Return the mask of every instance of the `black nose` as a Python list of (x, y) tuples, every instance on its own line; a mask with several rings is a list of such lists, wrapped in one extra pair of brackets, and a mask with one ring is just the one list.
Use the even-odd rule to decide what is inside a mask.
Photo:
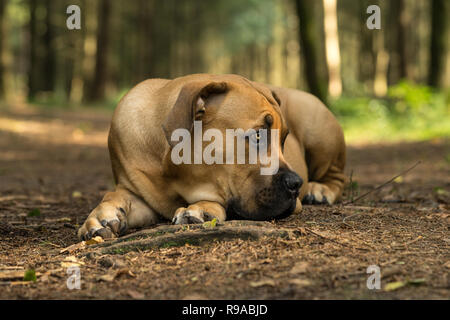
[(300, 177), (299, 175), (294, 172), (288, 172), (286, 173), (285, 173), (283, 178), (286, 189), (293, 194), (294, 194), (298, 195), (299, 189), (303, 183), (303, 181)]

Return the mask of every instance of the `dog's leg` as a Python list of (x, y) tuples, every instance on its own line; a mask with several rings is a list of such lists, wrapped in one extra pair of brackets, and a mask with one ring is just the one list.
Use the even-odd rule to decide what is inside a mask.
[(306, 194), (301, 201), (305, 204), (332, 204), (340, 198), (342, 194), (346, 180), (346, 177), (344, 173), (345, 159), (345, 148), (343, 139), (337, 139), (339, 141), (334, 144), (325, 144), (316, 150), (307, 150), (307, 158), (308, 174), (310, 178), (307, 186), (306, 187)]
[(175, 212), (172, 222), (175, 224), (192, 224), (201, 223), (212, 220), (216, 218), (218, 222), (222, 222), (226, 220), (226, 214), (225, 210), (223, 206), (216, 202), (206, 201), (200, 201), (185, 207), (178, 208)]
[(332, 204), (339, 199), (342, 193), (344, 187), (345, 181), (345, 177), (341, 170), (335, 166), (331, 166), (324, 177), (323, 177), (318, 181), (312, 181), (308, 182), (307, 188), (307, 192), (302, 201), (305, 204)]
[(90, 214), (82, 226), (78, 231), (78, 237), (83, 240), (87, 240), (95, 236), (100, 236), (103, 238), (113, 238), (122, 235), (129, 228), (140, 227), (157, 223), (158, 218), (154, 211), (150, 208), (140, 199), (125, 189), (119, 188), (114, 192), (108, 192), (104, 197), (102, 201)]
[(336, 134), (329, 134), (335, 138), (321, 139), (321, 144), (312, 144), (312, 146), (304, 146), (293, 135), (289, 135), (286, 140), (285, 144), (284, 157), (295, 172), (301, 176), (304, 182), (300, 190), (299, 196), (303, 204), (332, 204), (340, 198), (345, 184), (345, 176), (343, 172), (345, 164), (345, 145), (343, 136), (339, 130), (336, 130)]

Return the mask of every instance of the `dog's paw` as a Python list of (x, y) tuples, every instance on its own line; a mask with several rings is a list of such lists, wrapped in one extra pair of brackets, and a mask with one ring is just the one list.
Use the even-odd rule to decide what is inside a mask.
[(335, 200), (335, 195), (333, 191), (327, 186), (323, 184), (315, 182), (309, 182), (308, 184), (307, 191), (306, 195), (303, 197), (302, 202), (304, 204), (333, 204)]
[(172, 220), (172, 224), (198, 224), (213, 220), (215, 217), (197, 206), (189, 206), (188, 208), (182, 207), (177, 209)]
[(126, 214), (123, 208), (117, 208), (109, 206), (99, 206), (90, 214), (82, 226), (78, 231), (78, 237), (82, 240), (88, 240), (96, 236), (100, 236), (104, 239), (115, 238), (124, 234), (128, 227), (126, 216)]

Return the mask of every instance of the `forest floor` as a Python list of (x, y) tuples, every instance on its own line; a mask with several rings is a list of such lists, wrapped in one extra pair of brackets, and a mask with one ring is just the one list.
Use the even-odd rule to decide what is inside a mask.
[[(106, 141), (111, 113), (82, 110), (65, 111), (21, 108), (14, 111), (0, 110), (0, 299), (418, 299), (449, 299), (450, 293), (450, 140), (439, 139), (423, 142), (349, 146), (346, 173), (352, 176), (353, 198), (380, 185), (421, 160), (421, 164), (400, 178), (354, 203), (349, 203), (351, 190), (347, 188), (343, 203), (331, 206), (305, 206), (301, 214), (278, 222), (267, 222), (266, 227), (293, 231), (286, 237), (263, 237), (253, 240), (234, 238), (223, 241), (208, 241), (195, 244), (176, 245), (171, 242), (154, 248), (100, 252), (92, 246), (60, 251), (77, 243), (76, 230), (113, 184)], [(369, 275), (366, 268), (376, 264), (381, 270), (381, 290), (369, 290), (366, 285)], [(69, 266), (80, 266), (81, 288), (69, 290), (67, 286)], [(22, 281), (26, 270), (34, 270), (37, 281)]]

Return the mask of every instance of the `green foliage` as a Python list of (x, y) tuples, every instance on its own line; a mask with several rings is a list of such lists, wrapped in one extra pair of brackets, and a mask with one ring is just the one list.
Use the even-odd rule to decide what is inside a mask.
[(28, 213), (28, 217), (39, 217), (41, 213), (39, 209), (37, 208), (35, 208), (31, 210)]
[(236, 0), (223, 0), (216, 2), (217, 10), (211, 12), (211, 16), (214, 20), (211, 27), (216, 29), (218, 33), (223, 35), (226, 44), (226, 48), (231, 52), (239, 51), (242, 48), (251, 44), (262, 44), (269, 43), (272, 39), (273, 35), (272, 33), (275, 22), (276, 15), (274, 14), (276, 5), (272, 0), (250, 0), (246, 1)]
[(442, 137), (450, 137), (450, 92), (446, 93), (432, 90), (430, 87), (418, 85), (405, 81), (389, 88), (387, 98), (375, 98), (366, 96), (352, 97), (344, 96), (332, 102), (331, 109), (336, 115), (343, 126), (348, 141), (357, 142), (371, 142), (385, 140), (389, 141), (398, 140), (421, 140)]
[(206, 228), (215, 228), (217, 223), (217, 219), (215, 217), (213, 220), (209, 221), (203, 223), (203, 227)]
[(24, 275), (23, 281), (29, 281), (36, 282), (37, 279), (36, 274), (34, 269), (30, 269), (26, 271)]

